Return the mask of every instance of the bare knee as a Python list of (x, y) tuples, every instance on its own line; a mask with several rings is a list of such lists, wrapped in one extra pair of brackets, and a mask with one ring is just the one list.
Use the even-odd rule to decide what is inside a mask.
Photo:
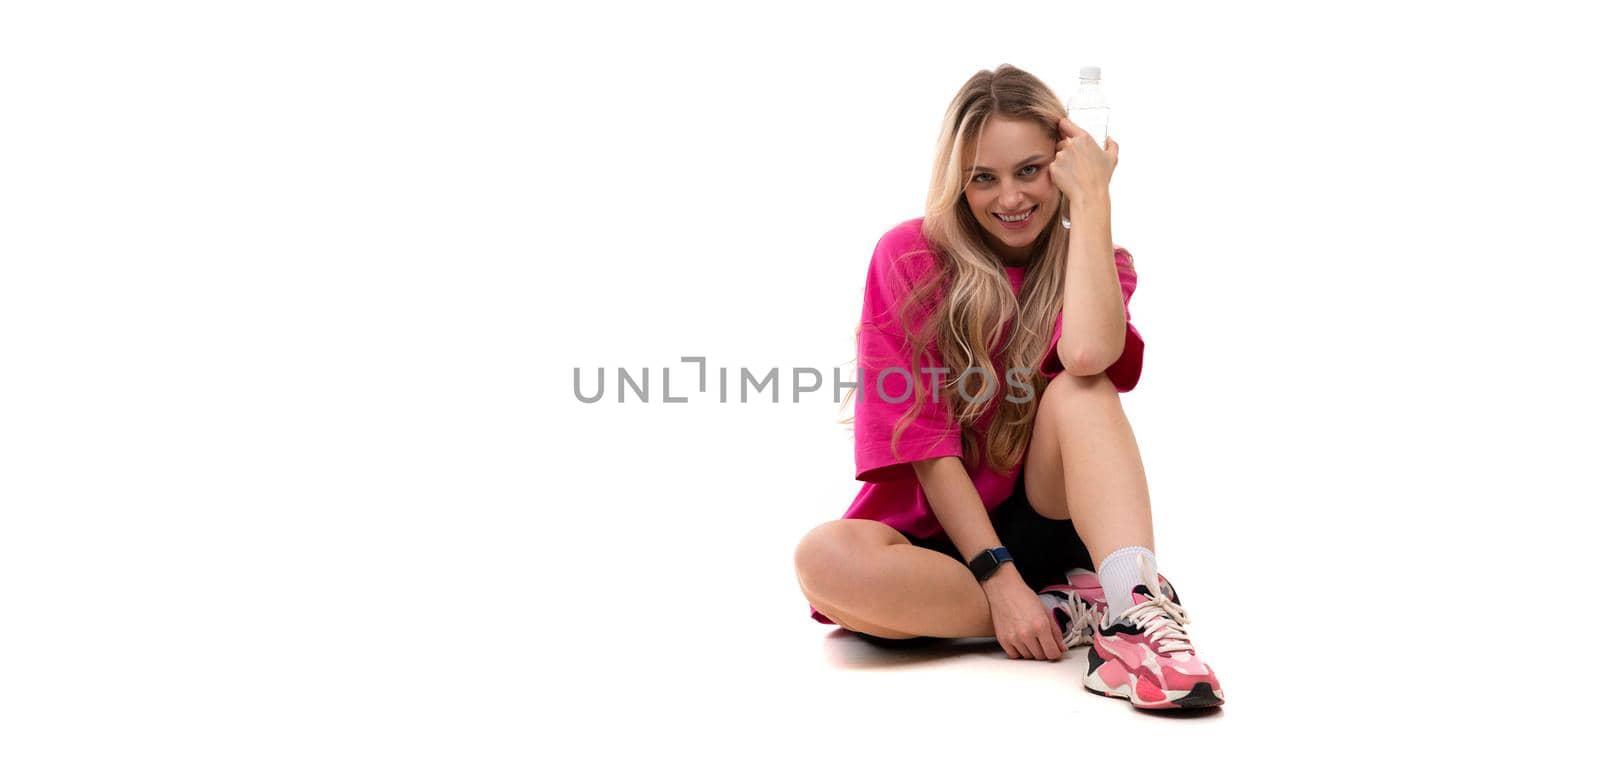
[(820, 601), (824, 606), (851, 586), (863, 559), (872, 551), (894, 542), (906, 542), (898, 532), (888, 526), (873, 520), (848, 519), (825, 522), (808, 532), (797, 545), (794, 558), (797, 577), (804, 593), (815, 607)]
[(1115, 398), (1117, 394), (1114, 384), (1104, 372), (1083, 376), (1077, 376), (1062, 372), (1049, 381), (1040, 399), (1041, 409), (1054, 409), (1087, 398), (1098, 396)]

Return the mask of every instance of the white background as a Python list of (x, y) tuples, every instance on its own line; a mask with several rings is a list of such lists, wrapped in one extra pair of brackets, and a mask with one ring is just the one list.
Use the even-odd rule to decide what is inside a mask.
[[(507, 3), (13, 4), (0, 13), (0, 749), (6, 757), (530, 757), (632, 752), (865, 756), (1291, 753), (1565, 746), (1592, 688), (1595, 385), (1593, 72), (1589, 27), (1549, 6), (1052, 3), (559, 6)], [(856, 492), (850, 436), (830, 392), (791, 397), (794, 367), (850, 370), (865, 266), (879, 234), (921, 213), (940, 116), (965, 78), (1003, 62), (1023, 67), (1068, 96), (1078, 65), (1101, 65), (1123, 156), (1113, 184), (1115, 240), (1136, 255), (1141, 283), (1129, 310), (1149, 343), (1142, 382), (1124, 398), (1150, 478), (1162, 567), (1182, 589), (1196, 637), (1230, 696), (1222, 713), (1183, 722), (1150, 717), (1081, 690), (1082, 650), (1060, 663), (1014, 662), (985, 644), (915, 655), (886, 654), (808, 620), (791, 556), (805, 530), (842, 513)], [(718, 403), (716, 368), (779, 369), (781, 402)], [(650, 402), (616, 401), (616, 368), (651, 369)], [(604, 402), (577, 402), (573, 370), (608, 375)], [(714, 382), (701, 394), (682, 356), (706, 356)], [(662, 403), (662, 367), (688, 403)]]

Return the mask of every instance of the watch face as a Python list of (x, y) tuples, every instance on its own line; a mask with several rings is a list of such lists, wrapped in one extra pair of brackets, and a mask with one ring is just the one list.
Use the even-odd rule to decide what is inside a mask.
[(985, 579), (995, 572), (1002, 562), (1009, 559), (1008, 552), (1002, 547), (983, 550), (969, 565), (969, 568), (980, 581)]

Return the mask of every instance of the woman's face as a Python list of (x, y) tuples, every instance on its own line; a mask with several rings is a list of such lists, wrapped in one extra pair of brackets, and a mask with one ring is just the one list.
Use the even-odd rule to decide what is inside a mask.
[[(969, 147), (964, 164), (970, 171), (965, 197), (988, 243), (1008, 266), (1025, 265), (1030, 258), (1035, 244), (1059, 212), (1060, 194), (1050, 179), (1048, 168), (1055, 157), (1057, 140), (1054, 135), (1034, 121), (1016, 120), (998, 116), (990, 119), (982, 131), (975, 150)], [(1002, 216), (1009, 218), (1026, 217), (1016, 222), (1006, 221)]]

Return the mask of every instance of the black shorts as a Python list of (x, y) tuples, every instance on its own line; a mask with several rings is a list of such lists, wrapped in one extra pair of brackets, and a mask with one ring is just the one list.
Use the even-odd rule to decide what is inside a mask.
[[(1071, 520), (1055, 520), (1040, 515), (1027, 500), (1020, 471), (1015, 489), (1009, 498), (989, 513), (1000, 543), (1010, 551), (1014, 564), (1028, 586), (1036, 592), (1047, 586), (1064, 583), (1066, 571), (1076, 568), (1095, 569), (1088, 550), (1079, 537)], [(932, 540), (906, 536), (912, 544), (946, 554), (965, 565), (966, 561), (948, 537), (943, 534)], [(871, 642), (892, 647), (931, 642), (936, 637), (918, 637), (911, 639), (888, 639), (857, 632), (858, 636)]]

